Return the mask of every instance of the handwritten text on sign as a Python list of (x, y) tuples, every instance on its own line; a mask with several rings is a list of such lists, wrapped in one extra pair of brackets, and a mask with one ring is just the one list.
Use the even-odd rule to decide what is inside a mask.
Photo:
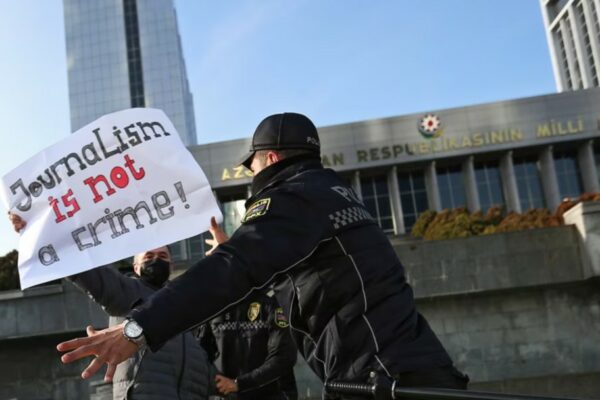
[(209, 228), (210, 216), (222, 217), (205, 175), (181, 141), (173, 125), (162, 111), (151, 109), (131, 109), (105, 116), (81, 129), (66, 139), (46, 149), (3, 177), (0, 195), (7, 208), (22, 217), (28, 224), (19, 241), (19, 270), (22, 288), (74, 274), (127, 257), (139, 252), (154, 248), (201, 233)]

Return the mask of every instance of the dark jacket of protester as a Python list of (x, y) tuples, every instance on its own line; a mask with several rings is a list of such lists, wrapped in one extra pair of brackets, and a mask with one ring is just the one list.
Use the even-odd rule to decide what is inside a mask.
[(289, 324), (285, 315), (274, 298), (267, 293), (256, 292), (240, 303), (200, 327), (199, 334), (200, 343), (222, 375), (236, 380), (238, 387), (237, 400), (285, 400), (284, 388), (280, 378), (284, 372), (290, 374), (296, 361), (297, 350), (289, 331)]
[[(160, 399), (187, 400), (207, 399), (209, 395), (214, 393), (214, 370), (208, 361), (206, 353), (198, 343), (191, 332), (178, 335), (166, 342), (159, 351), (153, 352), (148, 349), (142, 349), (133, 357), (118, 365), (113, 380), (113, 400), (129, 399), (142, 400)], [(72, 281), (90, 295), (94, 301), (101, 305), (110, 316), (110, 326), (120, 323), (135, 304), (144, 301), (152, 295), (157, 289), (143, 280), (136, 277), (128, 277), (111, 267), (101, 267), (70, 277)], [(167, 318), (159, 318), (161, 323), (166, 323)]]
[[(247, 210), (241, 226), (226, 243), (220, 245), (214, 254), (202, 260), (151, 298), (147, 305), (135, 309), (131, 315), (142, 326), (149, 346), (156, 351), (169, 338), (195, 324), (212, 318), (224, 309), (248, 296), (254, 288), (266, 287), (271, 282), (275, 282), (277, 297), (284, 310), (300, 352), (321, 379), (352, 380), (365, 379), (369, 371), (374, 370), (386, 375), (398, 375), (405, 372), (434, 370), (452, 365), (452, 361), (424, 318), (415, 309), (412, 289), (407, 282), (404, 270), (390, 242), (353, 191), (333, 170), (323, 168), (318, 157), (297, 156), (282, 160), (268, 167), (253, 178), (252, 196), (247, 202)], [(159, 315), (176, 316), (167, 323), (155, 319)]]

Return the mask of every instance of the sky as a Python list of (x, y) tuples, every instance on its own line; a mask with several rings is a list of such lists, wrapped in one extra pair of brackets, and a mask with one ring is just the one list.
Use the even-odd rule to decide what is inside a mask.
[[(538, 0), (359, 0), (233, 0), (220, 2), (207, 0), (175, 0), (180, 32), (190, 87), (193, 95), (198, 144), (249, 137), (262, 118), (273, 113), (291, 111), (304, 113), (321, 126), (553, 93), (556, 89)], [(70, 134), (67, 76), (62, 0), (0, 0), (0, 177), (4, 175), (32, 156)], [(0, 256), (17, 247), (18, 236), (11, 231), (8, 220), (0, 220)]]

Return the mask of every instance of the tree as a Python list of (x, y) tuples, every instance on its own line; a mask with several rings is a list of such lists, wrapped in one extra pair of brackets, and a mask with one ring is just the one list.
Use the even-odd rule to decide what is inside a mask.
[(9, 290), (20, 289), (18, 270), (17, 266), (18, 254), (17, 250), (13, 250), (0, 258), (0, 291)]

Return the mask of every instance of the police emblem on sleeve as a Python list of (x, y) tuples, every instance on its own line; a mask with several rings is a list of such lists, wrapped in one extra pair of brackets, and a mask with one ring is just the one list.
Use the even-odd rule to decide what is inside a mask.
[(283, 308), (279, 307), (275, 310), (275, 323), (278, 327), (282, 328), (286, 328), (290, 325), (289, 324), (288, 320), (283, 310)]
[(257, 201), (250, 206), (248, 208), (241, 222), (244, 223), (261, 216), (266, 214), (269, 209), (271, 200), (270, 198), (266, 198)]
[(260, 313), (261, 304), (257, 302), (252, 302), (249, 306), (247, 314), (249, 320), (251, 321), (255, 321), (258, 317)]

